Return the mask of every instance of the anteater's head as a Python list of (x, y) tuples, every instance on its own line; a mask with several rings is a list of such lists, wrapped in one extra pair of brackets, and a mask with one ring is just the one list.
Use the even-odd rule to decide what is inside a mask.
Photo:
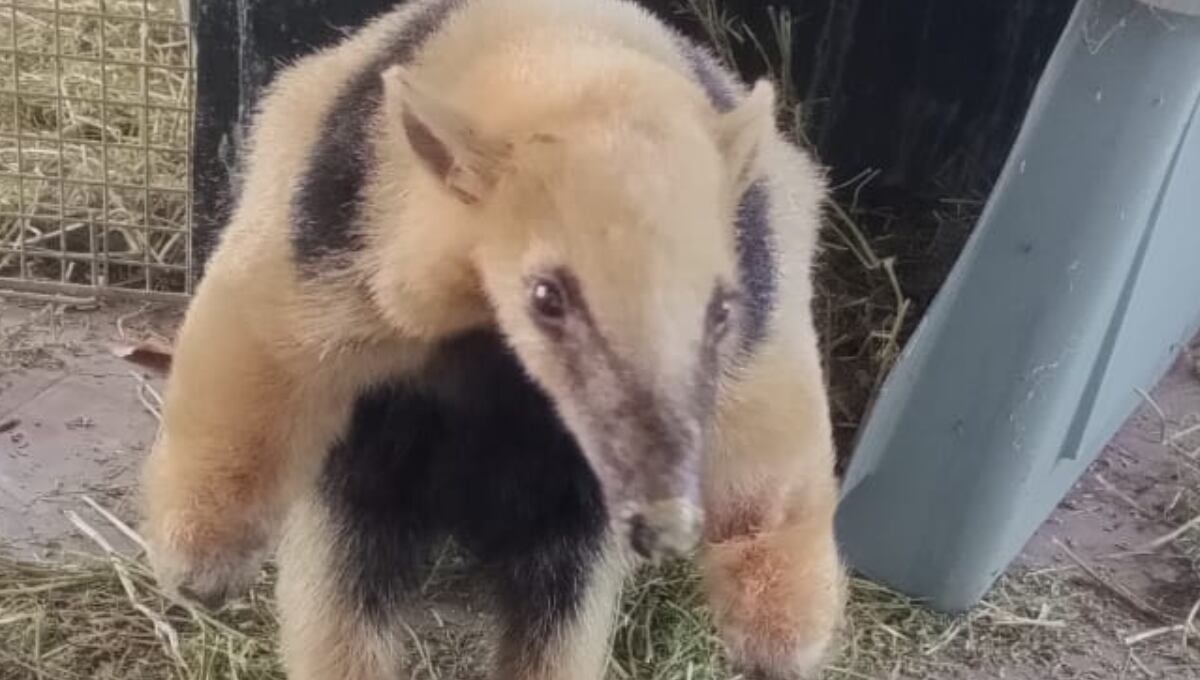
[(772, 89), (762, 82), (730, 113), (717, 113), (700, 88), (681, 75), (642, 66), (629, 75), (617, 67), (603, 77), (536, 96), (518, 86), (495, 85), (477, 112), (451, 106), (432, 89), (397, 68), (385, 74), (388, 109), (434, 197), (440, 228), (467, 235), (470, 266), (499, 326), (528, 373), (548, 394), (600, 480), (613, 519), (638, 552), (655, 558), (692, 549), (701, 529), (700, 476), (713, 427), (721, 375), (734, 367), (744, 320), (744, 294), (739, 288), (735, 219), (738, 202), (757, 172), (758, 156), (774, 130)]

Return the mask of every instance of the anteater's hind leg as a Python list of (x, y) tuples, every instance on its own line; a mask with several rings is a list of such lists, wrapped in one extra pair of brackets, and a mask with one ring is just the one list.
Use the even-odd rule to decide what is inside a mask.
[(496, 667), (494, 680), (602, 680), (608, 656), (610, 637), (622, 583), (627, 572), (624, 561), (609, 547), (596, 548), (566, 542), (555, 545), (547, 545), (521, 559), (514, 559), (498, 567), (496, 572), (501, 628)]
[[(398, 623), (397, 609), (384, 599), (369, 603), (363, 601), (359, 582), (344, 562), (348, 557), (326, 508), (314, 501), (297, 508), (290, 517), (280, 552), (280, 576), (277, 593), (281, 616), (281, 633), (284, 664), (289, 680), (396, 680), (402, 676), (402, 650), (399, 644), (400, 636), (394, 634)], [(387, 585), (376, 583), (386, 595)]]

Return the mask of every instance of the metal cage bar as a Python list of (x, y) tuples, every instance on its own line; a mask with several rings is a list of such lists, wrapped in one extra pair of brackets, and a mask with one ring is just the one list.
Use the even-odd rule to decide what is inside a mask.
[(194, 96), (193, 34), (187, 13), (178, 0), (0, 0), (0, 290), (127, 295), (152, 299), (181, 298), (190, 295), (194, 277), (191, 226), (192, 151)]

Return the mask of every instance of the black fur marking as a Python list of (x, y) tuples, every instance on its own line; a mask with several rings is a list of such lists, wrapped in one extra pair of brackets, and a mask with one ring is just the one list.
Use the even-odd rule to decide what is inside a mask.
[(737, 102), (726, 81), (722, 79), (723, 70), (717, 61), (707, 51), (686, 38), (680, 37), (680, 41), (692, 68), (694, 75), (704, 89), (714, 107), (721, 113), (728, 113), (734, 109)]
[[(769, 322), (777, 301), (778, 273), (774, 247), (774, 236), (770, 222), (770, 196), (764, 181), (760, 180), (751, 184), (738, 207), (736, 225), (740, 283), (745, 298), (746, 312), (743, 323), (741, 348), (744, 354), (752, 353), (765, 338), (769, 329)], [(696, 79), (705, 90), (714, 107), (722, 113), (732, 111), (738, 102), (722, 76), (722, 67), (705, 50), (685, 39), (680, 38)]]
[(436, 0), (406, 22), (385, 51), (349, 80), (326, 115), (321, 136), (310, 153), (309, 166), (293, 197), (293, 246), (298, 261), (307, 269), (327, 256), (356, 251), (362, 246), (362, 235), (358, 224), (365, 185), (375, 162), (371, 139), (371, 128), (382, 103), (382, 74), (389, 66), (411, 62), (423, 45), (441, 26), (451, 13), (465, 4), (466, 0)]
[(520, 559), (502, 561), (492, 572), (499, 596), (501, 636), (500, 672), (494, 677), (503, 678), (525, 677), (534, 669), (550, 661), (545, 655), (565, 624), (574, 623), (578, 615), (595, 566), (598, 562), (598, 550), (596, 546), (581, 544), (575, 540), (544, 545)]
[(742, 349), (746, 354), (751, 352), (766, 338), (770, 318), (776, 303), (778, 280), (777, 264), (773, 244), (774, 236), (769, 220), (769, 193), (763, 181), (759, 180), (749, 186), (739, 205), (737, 217), (737, 242), (740, 282), (745, 300), (746, 312), (742, 335)]
[(584, 595), (608, 522), (598, 483), (548, 399), (525, 375), (519, 363), (496, 334), (477, 332), (447, 341), (422, 377), (377, 388), (359, 398), (347, 436), (332, 450), (322, 478), (321, 493), (334, 519), (341, 580), (366, 614), (382, 624), (416, 580), (420, 560), (436, 542), (449, 535), (477, 557), (494, 584), (510, 637), (534, 644), (550, 640), (549, 632), (572, 619)]
[(442, 413), (434, 402), (404, 385), (389, 385), (362, 396), (356, 404), (347, 436), (332, 449), (321, 480), (321, 494), (331, 510), (341, 574), (336, 581), (346, 583), (354, 602), (371, 618), (383, 623), (405, 592), (415, 585), (420, 565), (438, 535), (429, 531), (429, 519), (421, 514), (426, 504), (420, 482), (431, 476), (431, 451), (446, 434)]

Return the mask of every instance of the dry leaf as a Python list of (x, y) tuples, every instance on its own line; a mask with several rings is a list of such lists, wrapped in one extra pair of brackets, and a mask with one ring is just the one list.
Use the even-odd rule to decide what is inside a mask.
[(113, 354), (118, 357), (147, 368), (166, 373), (170, 368), (173, 351), (172, 347), (164, 341), (156, 338), (149, 338), (132, 345), (118, 345), (112, 349)]

